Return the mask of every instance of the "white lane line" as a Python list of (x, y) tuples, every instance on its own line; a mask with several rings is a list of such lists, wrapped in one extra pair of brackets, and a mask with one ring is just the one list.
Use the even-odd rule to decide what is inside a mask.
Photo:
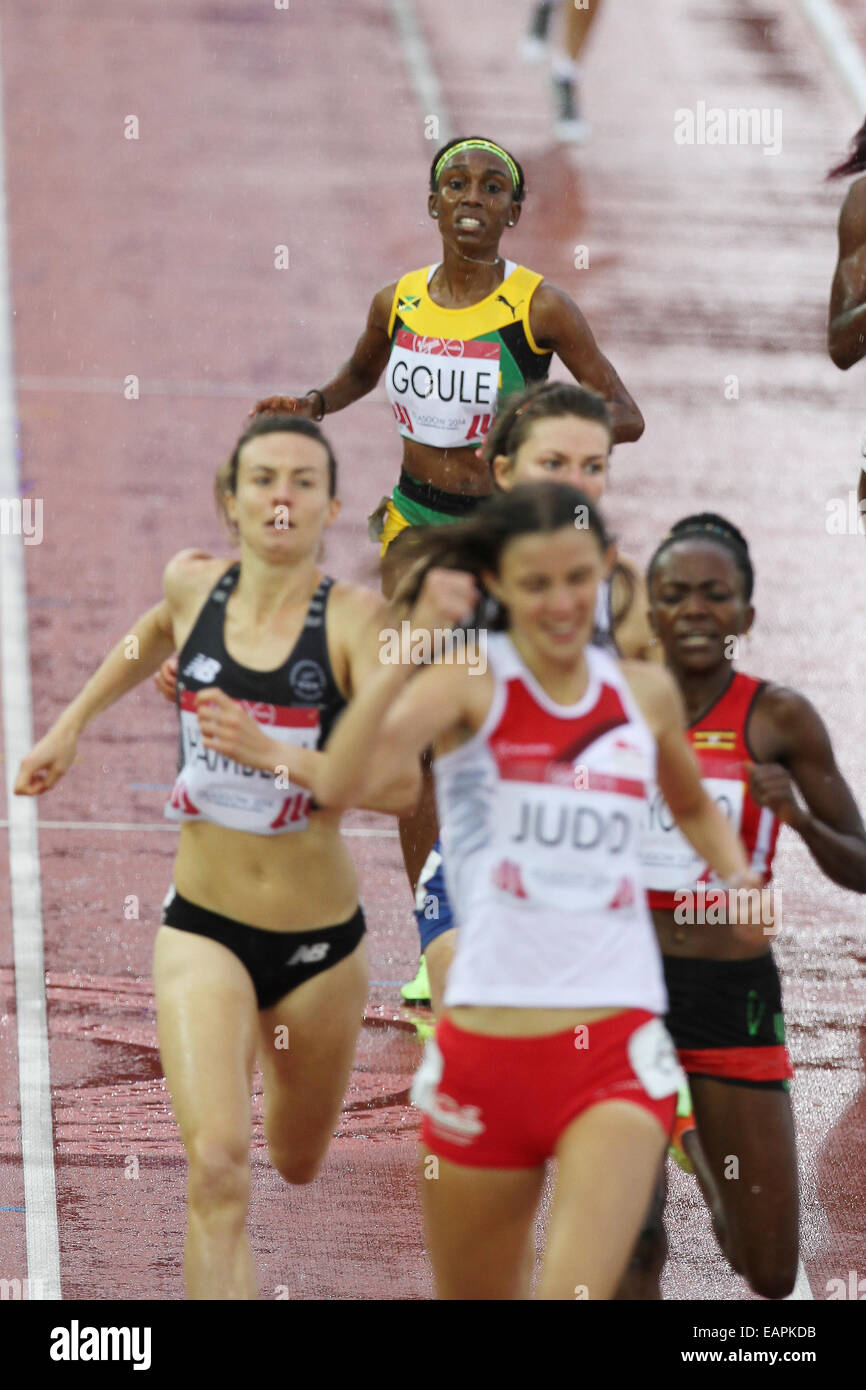
[[(177, 833), (179, 829), (178, 824), (170, 822), (140, 823), (73, 821), (54, 821), (42, 820), (37, 823), (40, 830), (96, 831), (149, 832), (171, 831)], [(397, 838), (399, 833), (397, 829), (355, 828), (342, 828), (340, 833), (347, 837), (370, 838)], [(0, 829), (8, 828), (12, 831), (12, 821), (0, 819)], [(25, 752), (32, 745), (28, 742)]]
[(797, 0), (800, 10), (811, 25), (832, 66), (835, 70), (861, 119), (866, 113), (866, 61), (859, 47), (852, 38), (844, 18), (832, 0)]
[[(13, 798), (12, 785), (19, 762), (32, 746), (32, 717), (23, 536), (3, 534), (0, 543), (0, 654), (9, 836), (9, 854), (16, 999), (21, 1132), (28, 1281), (39, 1289), (42, 1300), (61, 1299), (59, 1244), (51, 1105), (36, 804), (32, 798)], [(2, 81), (0, 77), (0, 497), (11, 499), (19, 497), (8, 262)]]
[(438, 129), (432, 144), (434, 150), (451, 139), (451, 123), (429, 50), (418, 24), (414, 0), (390, 0), (390, 8), (399, 33), (404, 55), (417, 101), (424, 119), (433, 116), (438, 117)]

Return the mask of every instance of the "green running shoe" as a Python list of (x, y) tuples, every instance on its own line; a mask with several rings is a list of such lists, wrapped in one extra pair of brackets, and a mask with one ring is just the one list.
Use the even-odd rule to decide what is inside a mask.
[(675, 1124), (668, 1151), (672, 1159), (685, 1174), (694, 1175), (694, 1168), (682, 1143), (683, 1137), (685, 1133), (696, 1129), (690, 1092), (688, 1084), (685, 1080), (679, 1089)]
[(418, 1015), (413, 1015), (409, 1020), (414, 1028), (417, 1039), (424, 1044), (435, 1036), (436, 1028), (436, 1021), (431, 1017), (423, 1018)]
[(418, 972), (414, 980), (401, 987), (401, 993), (406, 1003), (419, 1004), (429, 1004), (431, 1000), (429, 982), (425, 956), (421, 955)]

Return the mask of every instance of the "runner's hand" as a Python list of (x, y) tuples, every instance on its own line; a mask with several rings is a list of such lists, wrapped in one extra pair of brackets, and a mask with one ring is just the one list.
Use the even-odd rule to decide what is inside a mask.
[(216, 688), (208, 688), (198, 692), (196, 698), (196, 710), (205, 746), (245, 766), (269, 771), (274, 768), (278, 756), (288, 751), (281, 746), (275, 755), (274, 745), (256, 721), (244, 709), (241, 703), (231, 699), (222, 691)]
[(179, 662), (178, 655), (174, 654), (163, 662), (154, 678), (154, 684), (161, 695), (173, 705), (176, 701), (177, 674)]
[(77, 748), (77, 735), (56, 725), (42, 738), (22, 761), (14, 785), (14, 794), (31, 796), (40, 795), (54, 786), (73, 763)]
[(297, 398), (286, 396), (273, 396), (259, 401), (250, 412), (251, 418), (266, 413), (279, 413), (298, 416), (303, 418), (312, 419), (314, 414), (313, 405), (308, 397)]
[(480, 592), (473, 576), (465, 572), (443, 568), (433, 568), (426, 575), (411, 614), (412, 630), (425, 629), (431, 631), (453, 628), (466, 621), (474, 611), (480, 599)]
[(785, 767), (776, 763), (759, 764), (750, 763), (747, 767), (751, 795), (758, 805), (768, 807), (780, 821), (798, 830), (809, 817), (797, 800), (793, 782)]

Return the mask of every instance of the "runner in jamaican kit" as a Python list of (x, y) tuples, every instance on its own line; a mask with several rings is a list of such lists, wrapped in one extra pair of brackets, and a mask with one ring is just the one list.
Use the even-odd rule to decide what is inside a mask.
[(651, 559), (648, 574), (652, 621), (686, 707), (690, 741), (698, 759), (705, 788), (743, 840), (754, 876), (765, 886), (761, 905), (766, 935), (744, 940), (735, 923), (743, 895), (727, 894), (710, 873), (705, 857), (679, 834), (660, 788), (652, 790), (642, 856), (649, 898), (663, 955), (669, 1000), (667, 1023), (689, 1078), (699, 1136), (719, 1192), (723, 1214), (716, 1231), (732, 1264), (764, 1298), (784, 1298), (794, 1286), (798, 1262), (798, 1204), (796, 1148), (788, 1086), (793, 1075), (786, 1047), (780, 981), (769, 945), (782, 917), (769, 887), (779, 824), (787, 824), (802, 837), (816, 862), (837, 885), (866, 893), (866, 833), (851, 792), (836, 765), (827, 733), (818, 714), (803, 696), (735, 670), (734, 639), (752, 625), (753, 570), (745, 539), (726, 519), (707, 512), (679, 521)]
[[(832, 361), (842, 370), (846, 370), (866, 356), (866, 177), (858, 177), (849, 189), (841, 210), (838, 229), (839, 251), (831, 292), (828, 333), (828, 348)], [(837, 178), (866, 173), (866, 121), (852, 140), (852, 149), (849, 158), (829, 172), (828, 178)], [(858, 487), (859, 516), (866, 516), (866, 431), (861, 442), (862, 463)], [(861, 523), (861, 529), (866, 535), (866, 527)]]
[[(347, 806), (358, 800), (369, 760), (414, 768), (420, 750), (433, 742), (446, 871), (461, 930), (441, 1020), (414, 1092), (424, 1111), (424, 1165), (436, 1160), (436, 1181), (422, 1180), (430, 1251), (440, 1297), (508, 1299), (528, 1294), (527, 1250), (548, 1157), (559, 1160), (539, 1295), (546, 1298), (610, 1298), (624, 1269), (646, 1210), (673, 1120), (679, 1077), (660, 1017), (666, 1006), (660, 962), (642, 889), (639, 843), (646, 787), (657, 777), (696, 851), (733, 887), (758, 886), (735, 834), (701, 785), (675, 685), (659, 666), (619, 662), (590, 644), (598, 585), (614, 558), (602, 521), (584, 492), (541, 482), (489, 499), (472, 519), (428, 532), (428, 555), (406, 580), (406, 600), (421, 588), (412, 613), (413, 635), (435, 658), (424, 670), (395, 653), (357, 695), (334, 731), (317, 793), (326, 805)], [(435, 661), (436, 634), (470, 620), (481, 589), (496, 603), (499, 614), (487, 639), (487, 670)], [(736, 929), (748, 943), (760, 929), (741, 922)]]
[[(71, 767), (81, 732), (94, 717), (154, 672), (172, 649), (181, 653), (177, 687), (181, 730), (179, 771), (165, 814), (180, 823), (178, 854), (155, 948), (154, 970), (161, 1058), (188, 1161), (187, 1290), (192, 1299), (250, 1299), (257, 1294), (247, 1228), (252, 1068), (257, 1057), (264, 1076), (264, 1124), (271, 1160), (287, 1182), (308, 1183), (317, 1175), (337, 1122), (363, 1013), (367, 982), (363, 919), (353, 861), (339, 833), (339, 817), (315, 800), (316, 774), (325, 757), (320, 748), (349, 695), (377, 668), (382, 603), (373, 595), (322, 576), (316, 562), (324, 531), (337, 517), (336, 460), (315, 424), (273, 415), (252, 422), (219, 475), (219, 499), (240, 539), (240, 562), (184, 550), (168, 564), (163, 599), (128, 631), (138, 642), (138, 660), (127, 660), (129, 636), (122, 641), (22, 763), (15, 786), (17, 794), (44, 794)], [(413, 778), (392, 778), (390, 787), (375, 773), (360, 799), (377, 808), (396, 810), (412, 804)]]
[(446, 523), (467, 514), (479, 499), (491, 491), (490, 473), (476, 453), (496, 415), (500, 398), (546, 376), (554, 355), (583, 384), (593, 388), (609, 402), (614, 443), (640, 437), (643, 418), (608, 360), (602, 355), (584, 318), (569, 296), (532, 271), (501, 256), (500, 239), (520, 218), (525, 197), (524, 174), (518, 162), (498, 144), (479, 137), (456, 138), (437, 152), (431, 164), (428, 209), (442, 236), (442, 260), (402, 276), (375, 295), (364, 331), (348, 361), (330, 381), (301, 398), (269, 398), (256, 409), (286, 408), (314, 419), (344, 408), (372, 390), (385, 371), (387, 392), (403, 442), (403, 472), (385, 511), (381, 542), (382, 554), (407, 525)]

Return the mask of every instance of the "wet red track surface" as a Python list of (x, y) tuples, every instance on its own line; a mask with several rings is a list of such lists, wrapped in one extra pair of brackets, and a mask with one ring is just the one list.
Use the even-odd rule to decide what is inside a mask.
[[(156, 601), (164, 561), (182, 546), (224, 547), (210, 504), (211, 475), (254, 398), (280, 387), (307, 389), (347, 356), (375, 287), (438, 254), (424, 202), (430, 143), (388, 6), (370, 0), (277, 10), (265, 0), (203, 0), (118, 7), (112, 0), (1, 0), (12, 279), (22, 490), (44, 500), (44, 543), (26, 548), (35, 727), (41, 733), (133, 617)], [(863, 371), (841, 376), (824, 356), (823, 335), (840, 191), (820, 182), (859, 122), (797, 9), (784, 1), (608, 0), (589, 49), (585, 98), (595, 138), (579, 155), (552, 144), (544, 76), (516, 62), (526, 0), (501, 0), (495, 12), (457, 0), (419, 0), (416, 7), (453, 128), (488, 131), (522, 157), (531, 196), (508, 253), (547, 274), (576, 297), (647, 418), (645, 439), (616, 451), (609, 512), (628, 552), (643, 561), (676, 514), (711, 504), (745, 528), (755, 552), (759, 617), (744, 668), (802, 689), (826, 717), (843, 770), (866, 805), (862, 633), (863, 539), (826, 533), (827, 503), (856, 485), (864, 394)], [(63, 1296), (68, 1298), (181, 1299), (184, 1161), (159, 1071), (149, 978), (152, 938), (171, 870), (172, 829), (43, 828), (40, 839)], [(323, 1175), (311, 1189), (289, 1189), (268, 1166), (257, 1129), (250, 1227), (263, 1297), (429, 1298), (414, 1183), (416, 1121), (406, 1095), (420, 1048), (400, 1016), (396, 985), (376, 983), (340, 1128)], [(866, 935), (863, 902), (822, 880), (801, 843), (784, 834), (778, 862), (786, 922), (779, 948), (794, 1057), (803, 1200), (802, 1256), (815, 1298), (866, 1260), (864, 1047)], [(156, 825), (176, 743), (171, 710), (145, 688), (108, 713), (85, 737), (74, 773), (39, 808), (43, 821)], [(328, 567), (338, 575), (373, 581), (365, 514), (396, 478), (397, 442), (381, 390), (327, 424), (342, 463), (343, 513), (328, 542)], [(398, 982), (414, 973), (416, 939), (392, 821), (357, 815), (348, 824), (382, 833), (353, 839), (368, 912), (373, 981)], [(5, 882), (0, 886), (0, 1275), (25, 1277), (11, 931)], [(692, 1182), (671, 1174), (667, 1298), (745, 1297), (717, 1251)], [(677, 146), (673, 111), (697, 105), (780, 109), (783, 148)], [(289, 270), (273, 269), (278, 245), (289, 247)], [(127, 376), (139, 377), (140, 399), (123, 398)], [(126, 116), (139, 118), (139, 139), (124, 139)], [(588, 247), (589, 268), (575, 270), (575, 247)], [(130, 894), (139, 898), (138, 920), (123, 917)]]

